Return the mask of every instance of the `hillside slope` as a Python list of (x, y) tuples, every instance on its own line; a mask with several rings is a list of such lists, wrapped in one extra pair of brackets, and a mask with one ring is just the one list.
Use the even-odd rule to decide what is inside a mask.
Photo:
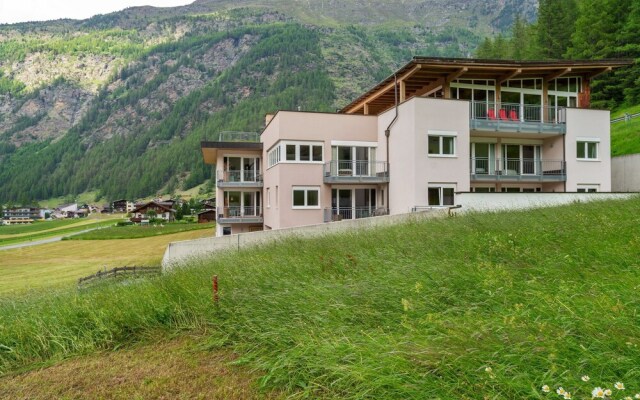
[(520, 10), (533, 18), (536, 4), (533, 0), (443, 2), (405, 1), (401, 8), (381, 1), (369, 2), (338, 0), (322, 2), (245, 1), (235, 2), (202, 0), (186, 6), (169, 9), (138, 7), (81, 21), (60, 21), (0, 26), (0, 188), (0, 203), (29, 201), (95, 190), (103, 197), (139, 197), (202, 183), (211, 173), (198, 157), (198, 140), (222, 130), (260, 130), (265, 113), (278, 109), (335, 110), (393, 71), (415, 54), (438, 56), (464, 56), (472, 54), (483, 33), (501, 28)]
[[(628, 200), (592, 203), (517, 212), (467, 215), (309, 239), (293, 238), (246, 251), (227, 253), (153, 280), (97, 287), (93, 290), (33, 294), (27, 297), (0, 299), (0, 374), (98, 349), (117, 349), (156, 335), (183, 335), (191, 329), (206, 333), (200, 351), (224, 350), (240, 355), (236, 362), (259, 374), (262, 388), (280, 390), (296, 398), (409, 399), (547, 398), (540, 387), (564, 388), (576, 398), (589, 398), (593, 387), (613, 388), (614, 382), (623, 382), (628, 388), (614, 398), (640, 392), (637, 361), (640, 357), (640, 322), (639, 317), (640, 197)], [(211, 275), (219, 275), (220, 306), (211, 305)], [(588, 384), (580, 380), (583, 375), (591, 376)]]

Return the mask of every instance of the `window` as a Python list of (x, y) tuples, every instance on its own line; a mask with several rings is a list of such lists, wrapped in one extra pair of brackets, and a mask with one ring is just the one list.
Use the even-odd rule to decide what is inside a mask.
[(231, 227), (223, 227), (222, 230), (224, 236), (230, 235), (232, 234), (231, 229)]
[(495, 187), (472, 187), (472, 192), (479, 193), (494, 193), (495, 191)]
[(577, 158), (585, 160), (598, 160), (598, 141), (582, 141), (578, 140), (577, 143)]
[(270, 188), (267, 188), (266, 190), (267, 204), (267, 208), (270, 208), (271, 206), (271, 195)]
[(276, 147), (269, 151), (268, 156), (268, 167), (270, 168), (277, 164), (281, 161), (281, 148), (278, 144)]
[(287, 145), (286, 146), (286, 160), (289, 161), (295, 161), (296, 159), (296, 145), (289, 144)]
[(454, 197), (455, 187), (451, 186), (429, 186), (428, 189), (428, 204), (431, 206), (445, 206), (454, 205)]
[(315, 187), (294, 187), (292, 193), (292, 208), (320, 208), (319, 195), (319, 188)]
[(323, 158), (322, 153), (322, 146), (317, 145), (313, 145), (312, 148), (312, 160), (318, 162), (322, 162)]
[(579, 193), (591, 193), (598, 192), (599, 190), (599, 185), (595, 184), (578, 184), (577, 191)]
[(428, 154), (434, 156), (455, 156), (455, 135), (444, 135), (432, 134), (430, 131), (428, 138)]

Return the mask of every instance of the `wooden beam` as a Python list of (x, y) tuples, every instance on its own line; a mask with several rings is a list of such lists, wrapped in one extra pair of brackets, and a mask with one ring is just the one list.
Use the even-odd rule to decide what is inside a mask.
[(522, 69), (515, 69), (497, 78), (497, 83), (501, 84), (506, 81), (515, 77), (521, 74), (522, 73)]
[[(349, 114), (354, 112), (360, 108), (364, 106), (365, 103), (370, 102), (375, 99), (382, 95), (387, 91), (394, 88), (395, 82), (391, 82), (380, 89), (375, 93), (361, 101), (347, 110), (346, 113)], [(419, 70), (421, 67), (420, 63), (413, 68), (409, 71), (404, 74), (400, 77), (398, 77), (398, 81), (402, 81), (406, 79), (412, 75)]]
[(441, 78), (428, 85), (427, 85), (420, 89), (415, 92), (414, 95), (415, 97), (422, 96), (427, 96), (438, 90), (443, 86), (445, 82), (445, 78)]
[(547, 82), (551, 81), (551, 80), (559, 78), (571, 72), (572, 70), (572, 68), (566, 68), (564, 69), (551, 74), (544, 77), (544, 80)]
[(399, 82), (399, 102), (401, 103), (405, 101), (406, 99), (406, 84), (404, 80), (403, 80)]
[(364, 115), (368, 115), (369, 113), (369, 103), (364, 103), (363, 110)]
[(591, 74), (585, 76), (586, 79), (590, 80), (599, 75), (612, 71), (612, 67), (606, 67), (598, 71), (596, 71)]
[(468, 71), (468, 67), (464, 67), (448, 75), (447, 76), (445, 82), (445, 83), (449, 83), (456, 79), (457, 79)]

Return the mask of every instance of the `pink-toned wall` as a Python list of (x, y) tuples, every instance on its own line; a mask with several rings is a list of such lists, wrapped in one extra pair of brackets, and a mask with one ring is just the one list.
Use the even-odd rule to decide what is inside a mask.
[[(580, 184), (600, 184), (599, 191), (606, 192), (611, 192), (610, 122), (610, 112), (606, 110), (597, 110), (568, 108), (567, 113), (566, 151), (567, 173), (567, 192), (575, 192)], [(579, 138), (594, 138), (600, 140), (598, 147), (598, 161), (577, 160), (577, 142)]]
[[(414, 98), (398, 106), (398, 117), (393, 125), (389, 139), (390, 153), (390, 214), (410, 212), (413, 207), (427, 205), (427, 190), (430, 185), (455, 184), (455, 191), (470, 191), (469, 152), (469, 103), (465, 101), (428, 98)], [(455, 156), (441, 157), (428, 155), (428, 134), (437, 134), (438, 131), (452, 132), (456, 134), (455, 147)], [(395, 109), (391, 109), (379, 116), (378, 127), (379, 154), (386, 151), (385, 131), (395, 116)]]
[[(331, 141), (355, 141), (376, 142), (377, 117), (372, 116), (302, 112), (280, 111), (274, 117), (262, 133), (264, 168), (264, 193), (265, 198), (264, 221), (266, 227), (274, 229), (322, 223), (324, 219), (323, 209), (331, 206), (331, 186), (323, 183), (323, 165), (331, 160)], [(282, 162), (268, 169), (268, 153), (280, 140), (323, 142), (323, 161), (318, 163), (308, 162)], [(293, 186), (320, 187), (320, 206), (316, 209), (292, 209), (292, 190)], [(271, 196), (270, 207), (267, 206), (268, 202), (267, 196)], [(279, 196), (276, 200), (276, 187)], [(378, 162), (385, 159), (377, 157)], [(282, 152), (281, 159), (286, 155)]]

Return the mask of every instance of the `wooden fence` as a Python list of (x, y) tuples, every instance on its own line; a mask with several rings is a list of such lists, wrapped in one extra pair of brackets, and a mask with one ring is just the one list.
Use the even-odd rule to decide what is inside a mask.
[(110, 270), (101, 270), (93, 274), (79, 279), (78, 284), (79, 286), (90, 282), (94, 280), (106, 278), (114, 278), (120, 276), (133, 276), (155, 274), (161, 274), (161, 267), (137, 266), (125, 266), (123, 267), (117, 267)]

